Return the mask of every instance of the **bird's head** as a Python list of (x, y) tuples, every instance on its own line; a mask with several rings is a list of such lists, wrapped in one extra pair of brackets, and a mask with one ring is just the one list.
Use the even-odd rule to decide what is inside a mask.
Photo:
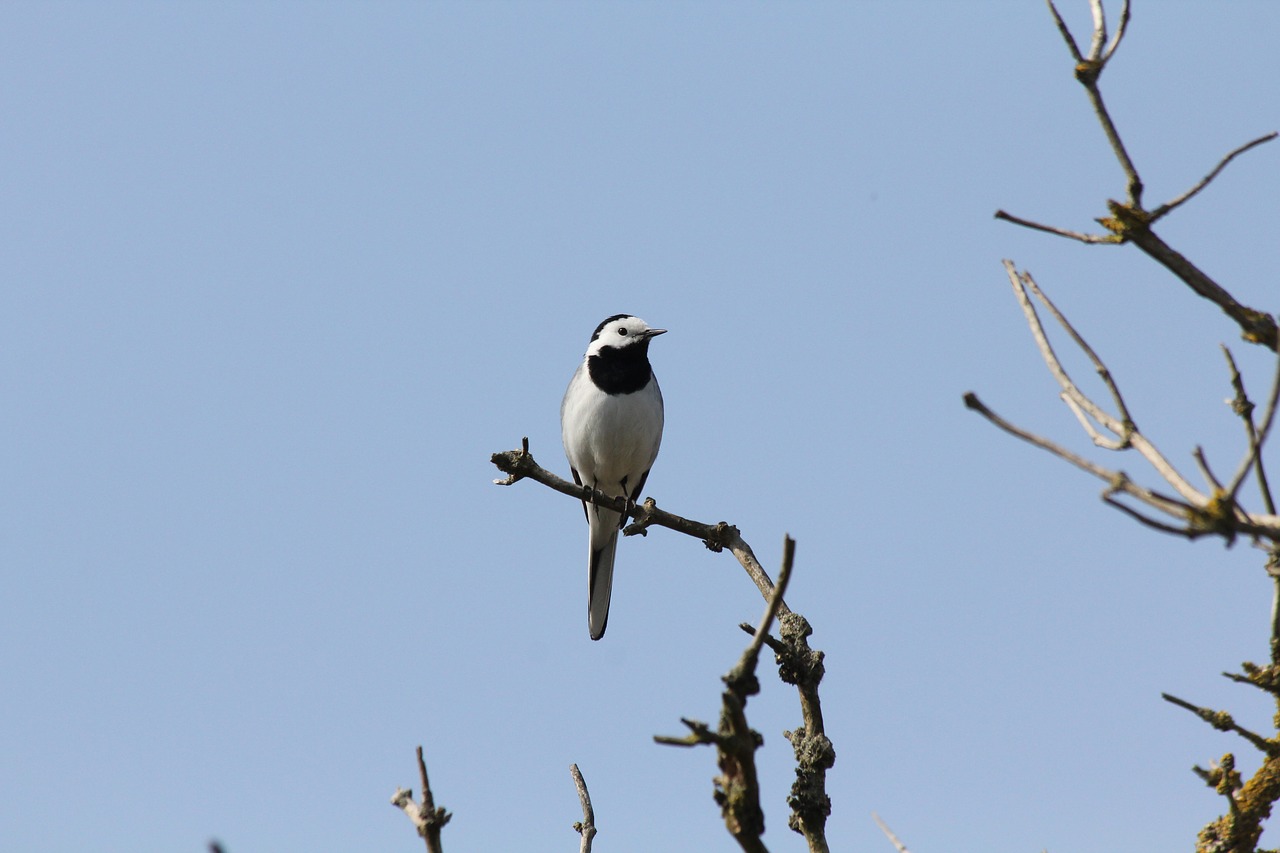
[(639, 346), (642, 351), (647, 350), (648, 342), (654, 337), (665, 333), (666, 329), (654, 329), (642, 320), (636, 317), (624, 314), (618, 314), (608, 318), (599, 324), (592, 336), (587, 352), (588, 356), (595, 355), (605, 348), (620, 349)]

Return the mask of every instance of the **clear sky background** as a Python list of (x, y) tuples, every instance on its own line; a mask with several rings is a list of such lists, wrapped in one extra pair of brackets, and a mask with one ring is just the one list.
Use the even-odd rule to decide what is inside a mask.
[[(1273, 361), (1240, 343), (1233, 324), (1132, 248), (1086, 247), (993, 220), (995, 209), (1085, 230), (1124, 185), (1045, 7), (1028, 3), (8, 3), (0, 7), (0, 802), (0, 848), (17, 851), (200, 851), (215, 837), (231, 852), (421, 850), (408, 820), (387, 803), (396, 786), (418, 787), (413, 748), (424, 744), (438, 801), (455, 814), (444, 839), (451, 850), (576, 850), (577, 801), (567, 768), (580, 764), (597, 808), (597, 851), (735, 850), (712, 800), (713, 752), (654, 746), (686, 716), (715, 722), (720, 687), (763, 603), (732, 558), (662, 529), (621, 543), (609, 636), (587, 640), (584, 523), (578, 505), (532, 482), (499, 489), (488, 457), (528, 436), (536, 459), (565, 475), (557, 406), (594, 326), (625, 311), (671, 331), (651, 348), (668, 407), (666, 437), (647, 490), (665, 509), (705, 521), (731, 520), (773, 570), (786, 531), (799, 540), (790, 604), (811, 619), (828, 668), (821, 695), (838, 758), (829, 778), (833, 850), (891, 850), (869, 817), (877, 810), (915, 852), (1183, 850), (1223, 805), (1188, 769), (1247, 746), (1160, 700), (1161, 691), (1222, 708), (1265, 733), (1273, 708), (1218, 673), (1265, 657), (1270, 591), (1259, 551), (1160, 537), (1102, 505), (1097, 482), (994, 430), (960, 403), (968, 389), (1017, 422), (1089, 449), (1034, 350), (999, 261), (1028, 266), (1110, 364), (1140, 424), (1190, 475), (1197, 442), (1221, 471), (1233, 470), (1243, 449), (1218, 342), (1233, 343), (1255, 396), (1263, 396)], [(1154, 204), (1184, 191), (1233, 147), (1280, 126), (1280, 5), (1137, 2), (1128, 39), (1102, 82)], [(1160, 232), (1250, 305), (1278, 309), (1280, 146), (1243, 157)], [(803, 849), (786, 825), (796, 695), (767, 668), (748, 715), (760, 732), (770, 849)], [(1086, 42), (1087, 2), (1064, 0), (1064, 13)]]

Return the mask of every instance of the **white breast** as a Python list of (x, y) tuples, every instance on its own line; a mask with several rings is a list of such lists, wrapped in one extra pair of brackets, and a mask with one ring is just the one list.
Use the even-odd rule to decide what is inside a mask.
[(644, 388), (631, 394), (609, 395), (596, 388), (589, 378), (585, 369), (579, 369), (571, 382), (562, 407), (562, 437), (569, 462), (585, 482), (612, 493), (620, 493), (623, 478), (633, 488), (641, 475), (650, 469), (658, 453), (663, 427), (663, 411), (661, 393), (655, 376)]

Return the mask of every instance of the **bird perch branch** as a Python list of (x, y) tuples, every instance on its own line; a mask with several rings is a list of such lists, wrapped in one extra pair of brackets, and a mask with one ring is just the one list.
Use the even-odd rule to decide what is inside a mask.
[[(826, 853), (825, 823), (830, 811), (830, 800), (825, 790), (825, 774), (835, 761), (834, 747), (826, 736), (818, 688), (824, 673), (823, 652), (810, 648), (808, 640), (813, 630), (805, 618), (791, 610), (784, 600), (781, 580), (775, 585), (735, 526), (722, 522), (713, 525), (691, 520), (659, 509), (651, 497), (639, 505), (578, 486), (540, 467), (531, 455), (526, 437), (518, 450), (494, 453), (490, 461), (508, 476), (493, 481), (501, 486), (529, 478), (565, 495), (617, 511), (634, 521), (622, 530), (625, 535), (644, 535), (650, 526), (662, 527), (700, 539), (712, 551), (730, 550), (766, 601), (766, 620), (748, 648), (758, 651), (761, 643), (769, 646), (776, 656), (781, 680), (797, 687), (802, 714), (802, 727), (783, 734), (790, 740), (797, 759), (796, 777), (788, 802), (792, 808), (788, 826), (805, 837), (811, 852)], [(691, 733), (685, 737), (660, 739), (662, 743), (686, 745), (721, 743), (720, 734), (702, 723), (684, 720)], [(736, 711), (730, 705), (738, 699), (726, 699), (725, 712), (733, 731), (739, 734), (749, 731), (740, 706)], [(795, 544), (787, 538), (783, 570), (789, 573)], [(748, 838), (753, 824), (744, 817), (735, 838)], [(779, 638), (768, 637), (766, 623), (776, 619), (779, 625)], [(736, 749), (746, 742), (738, 740)]]

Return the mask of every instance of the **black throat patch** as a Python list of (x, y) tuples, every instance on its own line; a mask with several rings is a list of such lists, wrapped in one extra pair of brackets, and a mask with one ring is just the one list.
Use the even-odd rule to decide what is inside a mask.
[(589, 374), (595, 385), (607, 394), (613, 395), (634, 393), (647, 385), (652, 375), (651, 366), (647, 357), (649, 340), (620, 347), (604, 347), (595, 355), (589, 357), (587, 363)]

